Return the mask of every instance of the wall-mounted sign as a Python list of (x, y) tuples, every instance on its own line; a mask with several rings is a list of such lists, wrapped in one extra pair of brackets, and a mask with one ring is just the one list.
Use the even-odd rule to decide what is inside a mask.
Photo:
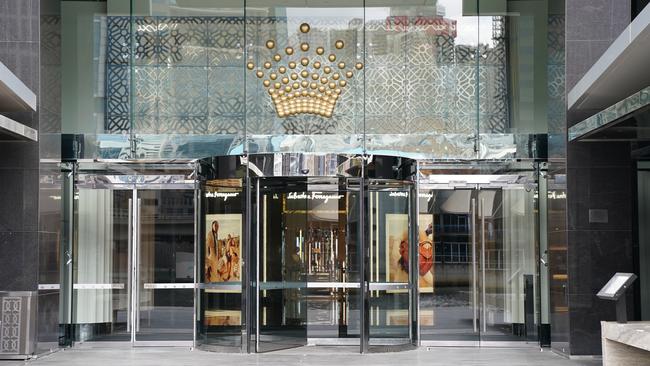
[(313, 192), (289, 192), (286, 199), (293, 200), (305, 199), (310, 200), (323, 200), (326, 204), (330, 200), (338, 200), (342, 199), (345, 195), (333, 193)]
[(239, 192), (206, 192), (205, 195), (206, 198), (221, 198), (225, 201), (227, 201), (229, 197), (230, 198), (238, 197), (239, 196)]

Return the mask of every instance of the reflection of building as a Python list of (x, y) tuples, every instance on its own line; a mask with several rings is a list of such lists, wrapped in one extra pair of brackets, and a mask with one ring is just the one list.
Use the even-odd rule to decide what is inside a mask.
[[(0, 290), (30, 291), (38, 300), (38, 351), (79, 342), (171, 342), (214, 350), (266, 351), (309, 342), (367, 346), (466, 345), (537, 343), (571, 355), (599, 354), (598, 327), (614, 313), (592, 293), (615, 271), (639, 271), (640, 281), (629, 295), (630, 318), (647, 319), (647, 234), (644, 230), (647, 194), (647, 77), (637, 66), (644, 63), (646, 46), (632, 35), (646, 33), (648, 10), (641, 11), (625, 37), (615, 38), (630, 24), (628, 2), (609, 0), (581, 8), (570, 1), (514, 1), (466, 2), (443, 0), (364, 8), (335, 0), (316, 8), (286, 8), (281, 2), (231, 3), (224, 9), (219, 2), (114, 0), (29, 2), (8, 0), (5, 31), (0, 39), (0, 110), (4, 215), (0, 215), (0, 236), (8, 249), (0, 264), (9, 274)], [(320, 61), (329, 54), (313, 55), (318, 46), (336, 50), (336, 62), (364, 63), (340, 95), (331, 118), (305, 113), (279, 118), (264, 83), (247, 64), (262, 68), (267, 59), (290, 60), (285, 48)], [(241, 223), (241, 277), (231, 281), (204, 281), (206, 215), (235, 215)], [(416, 246), (415, 223), (430, 222), (432, 248)], [(298, 30), (302, 22), (311, 24), (309, 35)], [(314, 63), (307, 62), (307, 78), (313, 78)], [(422, 274), (413, 263), (431, 265)], [(3, 321), (3, 330), (21, 328)], [(587, 68), (613, 43), (591, 70)], [(316, 196), (327, 191), (339, 199)], [(297, 51), (307, 42), (311, 53)], [(203, 195), (207, 184), (214, 196)]]

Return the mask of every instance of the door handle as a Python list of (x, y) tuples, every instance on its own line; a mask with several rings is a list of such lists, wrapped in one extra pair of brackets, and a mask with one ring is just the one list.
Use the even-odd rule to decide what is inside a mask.
[(135, 291), (136, 297), (135, 311), (136, 317), (135, 322), (136, 331), (140, 331), (140, 306), (141, 308), (140, 299), (140, 289), (139, 285), (140, 281), (140, 275), (139, 271), (141, 266), (141, 252), (140, 248), (141, 244), (141, 237), (140, 233), (141, 223), (141, 200), (139, 197), (137, 200), (137, 206), (135, 218), (136, 233), (134, 246), (135, 250), (134, 252), (135, 256), (135, 266), (134, 270), (135, 280), (133, 286)]
[(472, 242), (472, 289), (473, 321), (473, 328), (475, 333), (478, 332), (478, 326), (477, 322), (478, 314), (477, 276), (476, 245), (476, 201), (473, 197), (471, 200), (471, 220), (472, 236), (471, 234)]
[(129, 198), (128, 203), (128, 232), (127, 265), (127, 332), (131, 332), (133, 298), (132, 300), (132, 275), (133, 269), (132, 256), (133, 246), (132, 248), (133, 240), (133, 221), (133, 202), (132, 198)]
[(482, 286), (481, 284), (482, 300), (481, 298), (482, 306), (482, 313), (481, 320), (482, 324), (483, 332), (487, 332), (486, 321), (486, 285), (485, 281), (486, 275), (486, 268), (485, 241), (486, 241), (485, 234), (485, 215), (484, 211), (485, 205), (484, 198), (481, 198), (479, 210), (481, 214), (481, 277)]

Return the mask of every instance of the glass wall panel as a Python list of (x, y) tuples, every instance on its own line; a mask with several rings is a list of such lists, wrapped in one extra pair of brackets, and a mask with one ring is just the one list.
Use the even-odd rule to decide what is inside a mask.
[[(129, 90), (131, 123), (127, 125), (136, 139), (133, 155), (138, 158), (195, 157), (242, 153), (245, 128), (244, 111), (245, 107), (244, 86), (244, 3), (235, 1), (229, 3), (197, 2), (190, 4), (175, 0), (146, 1), (142, 0), (131, 0), (131, 19), (112, 19), (108, 27), (108, 34), (119, 38), (109, 44), (121, 50), (125, 27), (130, 27), (130, 76), (125, 69), (124, 74), (107, 77), (107, 90), (118, 93), (124, 89)], [(122, 88), (123, 83), (131, 87)]]
[(360, 152), (362, 147), (364, 90), (363, 69), (363, 2), (359, 0), (347, 1), (336, 0), (317, 6), (296, 5), (288, 1), (253, 0), (246, 3), (246, 65), (246, 123), (249, 152)]
[[(106, 37), (103, 33), (103, 27), (106, 17), (106, 2), (95, 2), (81, 1), (69, 2), (61, 1), (60, 6), (60, 41), (60, 45), (54, 42), (53, 47), (60, 46), (61, 62), (60, 70), (51, 70), (55, 72), (60, 72), (60, 78), (65, 81), (60, 84), (60, 117), (62, 122), (61, 129), (62, 133), (85, 133), (92, 134), (104, 132), (104, 119), (106, 104), (103, 79), (106, 65), (104, 54)], [(50, 110), (58, 111), (54, 107)]]
[(480, 21), (479, 93), (480, 157), (485, 158), (521, 157), (528, 158), (547, 156), (547, 136), (550, 124), (555, 125), (563, 123), (564, 105), (556, 103), (564, 95), (564, 52), (563, 35), (564, 29), (563, 2), (557, 1), (542, 2), (530, 1), (496, 1), (479, 3)]
[(367, 144), (368, 151), (388, 151), (392, 153), (441, 158), (453, 157), (470, 159), (476, 156), (474, 143), (477, 131), (477, 48), (479, 44), (479, 20), (470, 10), (473, 1), (446, 0), (419, 2), (403, 2), (397, 5), (378, 0), (367, 0), (366, 5), (366, 43), (365, 47), (366, 63), (366, 94), (365, 105)]

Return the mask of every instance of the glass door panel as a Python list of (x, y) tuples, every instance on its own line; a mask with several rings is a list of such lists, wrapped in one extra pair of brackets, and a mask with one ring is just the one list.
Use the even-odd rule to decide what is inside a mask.
[(305, 180), (277, 179), (260, 179), (258, 187), (257, 238), (258, 267), (257, 272), (257, 281), (259, 285), (257, 293), (257, 337), (256, 348), (258, 352), (264, 352), (307, 345), (307, 261), (308, 253), (306, 239), (308, 235), (308, 194)]
[(242, 310), (242, 281), (245, 269), (243, 259), (245, 249), (244, 228), (245, 197), (242, 179), (211, 179), (206, 181), (202, 191), (201, 211), (206, 216), (200, 217), (202, 244), (197, 248), (200, 252), (201, 278), (199, 286), (199, 313), (197, 337), (198, 345), (206, 349), (227, 347), (232, 351), (240, 351), (242, 344), (242, 326), (244, 322)]
[(515, 185), (499, 189), (481, 188), (478, 192), (479, 213), (478, 221), (480, 237), (480, 254), (481, 322), (481, 342), (504, 341), (524, 341), (537, 339), (537, 320), (539, 310), (537, 288), (538, 259), (536, 229), (537, 222), (535, 190), (521, 186)]
[(369, 312), (368, 316), (369, 336), (369, 346), (378, 345), (403, 345), (412, 343), (411, 324), (412, 320), (411, 293), (413, 289), (410, 278), (411, 271), (416, 268), (412, 262), (414, 255), (414, 246), (409, 244), (413, 241), (412, 228), (415, 224), (409, 219), (411, 206), (409, 190), (374, 191), (370, 190), (368, 196), (369, 213), (368, 217), (369, 253)]
[(73, 251), (74, 257), (63, 260), (73, 260), (72, 322), (75, 326), (76, 340), (80, 342), (95, 341), (101, 342), (110, 341), (131, 341), (131, 320), (129, 315), (130, 303), (130, 251), (132, 247), (131, 235), (132, 201), (132, 190), (125, 190), (78, 188), (75, 192), (74, 206), (75, 210), (75, 235)]
[(307, 297), (308, 315), (308, 337), (317, 344), (330, 344), (359, 345), (359, 315), (358, 308), (360, 287), (358, 266), (359, 242), (355, 236), (359, 229), (358, 204), (358, 193), (346, 190), (345, 180), (333, 179), (323, 179), (316, 182), (311, 182), (308, 187), (309, 195), (307, 202), (307, 219), (308, 229), (305, 238), (305, 248), (307, 256), (307, 273), (308, 293)]
[(135, 265), (137, 275), (135, 297), (135, 341), (169, 342), (193, 341), (194, 277), (194, 190), (162, 190), (138, 190), (137, 208), (138, 226), (135, 233), (138, 244), (135, 250), (137, 260)]
[(536, 339), (538, 318), (537, 269), (535, 190), (526, 188), (522, 185), (514, 185), (501, 188), (484, 188), (479, 185), (474, 189), (425, 189), (420, 191), (420, 232), (425, 225), (421, 216), (432, 215), (433, 225), (434, 261), (432, 266), (433, 284), (431, 292), (425, 291), (420, 282), (421, 332), (423, 341), (485, 345), (495, 341), (523, 341)]
[(424, 190), (420, 192), (420, 239), (425, 248), (427, 240), (432, 242), (431, 286), (424, 287), (420, 282), (420, 302), (421, 336), (423, 341), (435, 341), (473, 343), (479, 342), (478, 315), (477, 249), (477, 243), (475, 221), (476, 204), (473, 189), (443, 189), (441, 190)]

